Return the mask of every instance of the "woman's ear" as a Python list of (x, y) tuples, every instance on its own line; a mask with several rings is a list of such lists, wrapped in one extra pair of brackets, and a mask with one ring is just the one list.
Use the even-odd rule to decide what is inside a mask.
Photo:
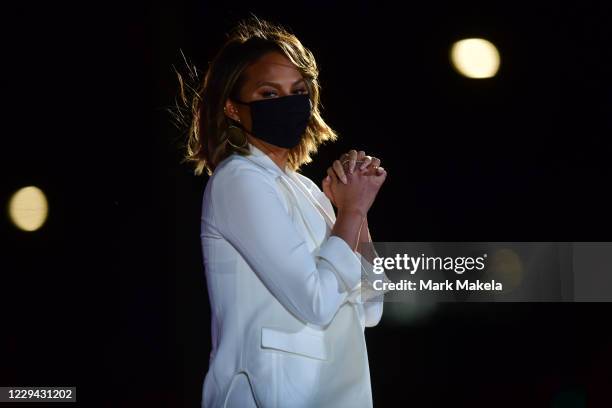
[(227, 117), (234, 120), (238, 122), (241, 122), (241, 120), (238, 113), (239, 113), (237, 109), (233, 103), (228, 99), (225, 104), (224, 108), (224, 112)]

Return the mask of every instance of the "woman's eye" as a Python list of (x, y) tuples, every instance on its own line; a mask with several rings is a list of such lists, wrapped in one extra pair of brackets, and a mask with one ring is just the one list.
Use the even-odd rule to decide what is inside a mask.
[[(260, 94), (265, 98), (268, 98), (278, 96), (277, 93), (278, 92), (270, 91), (265, 91)], [(300, 89), (295, 91), (294, 92), (294, 93), (301, 94), (306, 94), (308, 93), (306, 89)]]

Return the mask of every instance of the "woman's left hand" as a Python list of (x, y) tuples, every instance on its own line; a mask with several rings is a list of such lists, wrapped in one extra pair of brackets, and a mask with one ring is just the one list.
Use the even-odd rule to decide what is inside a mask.
[(381, 162), (378, 158), (366, 155), (365, 151), (357, 151), (353, 149), (342, 155), (340, 159), (334, 161), (331, 167), (329, 167), (327, 171), (328, 175), (323, 180), (323, 191), (335, 207), (336, 205), (330, 186), (331, 186), (331, 175), (333, 171), (339, 180), (346, 184), (348, 183), (346, 173), (351, 174), (355, 171), (361, 171), (372, 175), (377, 174), (378, 168)]

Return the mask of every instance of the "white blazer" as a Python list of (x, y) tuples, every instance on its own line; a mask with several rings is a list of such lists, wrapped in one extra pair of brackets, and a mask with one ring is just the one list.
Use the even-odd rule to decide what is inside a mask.
[(383, 302), (365, 302), (360, 293), (363, 279), (361, 257), (339, 236), (329, 236), (336, 218), (329, 200), (313, 181), (287, 167), (284, 172), (262, 151), (250, 144), (251, 156), (234, 154), (222, 161), (209, 180), (203, 195), (201, 237), (207, 286), (211, 309), (212, 350), (202, 390), (202, 407), (209, 408), (241, 406), (266, 408), (287, 407), (372, 407), (370, 376), (364, 329), (379, 324), (383, 309)]

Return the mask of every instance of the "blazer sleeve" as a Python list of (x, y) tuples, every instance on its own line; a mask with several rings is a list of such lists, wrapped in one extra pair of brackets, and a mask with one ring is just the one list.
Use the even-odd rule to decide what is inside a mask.
[(315, 254), (311, 253), (304, 239), (298, 232), (284, 206), (273, 179), (256, 169), (242, 167), (225, 173), (213, 186), (213, 209), (218, 231), (233, 245), (279, 302), (301, 320), (323, 326), (329, 324), (351, 290), (361, 283), (361, 267), (358, 257), (342, 238), (332, 235), (327, 238)]
[(381, 274), (375, 274), (373, 270), (373, 265), (369, 262), (360, 254), (355, 253), (362, 264), (363, 270), (363, 276), (362, 283), (359, 289), (360, 292), (356, 299), (362, 303), (364, 309), (365, 319), (365, 327), (371, 327), (376, 326), (381, 320), (384, 308), (384, 294), (390, 291), (389, 289), (374, 290), (374, 282), (378, 280), (384, 283), (390, 283), (391, 281), (384, 272)]
[[(381, 280), (387, 283), (391, 282), (385, 273), (378, 275), (373, 272), (373, 265), (363, 258), (359, 252), (354, 252), (360, 263), (363, 272), (361, 284), (352, 290), (349, 296), (351, 299), (356, 300), (362, 304), (364, 310), (366, 327), (374, 327), (379, 323), (382, 317), (384, 306), (384, 294), (390, 290), (373, 290), (373, 284), (374, 280)], [(301, 177), (308, 185), (315, 198), (322, 206), (335, 223), (336, 218), (334, 209), (332, 203), (322, 190), (310, 179), (305, 177)], [(379, 256), (375, 249), (376, 256)]]

